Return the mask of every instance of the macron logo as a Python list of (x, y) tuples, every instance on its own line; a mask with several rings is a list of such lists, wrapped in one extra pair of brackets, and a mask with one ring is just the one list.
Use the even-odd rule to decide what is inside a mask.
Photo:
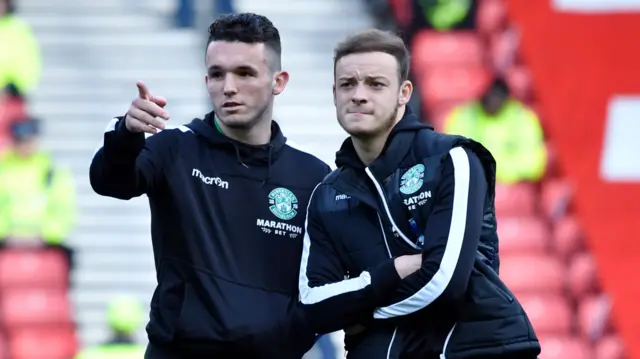
[(202, 174), (200, 170), (194, 168), (192, 171), (192, 176), (198, 178), (203, 182), (208, 185), (215, 185), (222, 188), (227, 189), (229, 188), (229, 185), (227, 181), (223, 181), (221, 178), (217, 177), (207, 177)]

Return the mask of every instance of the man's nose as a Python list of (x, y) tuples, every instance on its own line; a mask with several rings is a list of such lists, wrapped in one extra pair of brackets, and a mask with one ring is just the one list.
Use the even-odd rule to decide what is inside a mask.
[(233, 74), (227, 74), (225, 77), (224, 81), (223, 92), (225, 96), (231, 96), (237, 93), (237, 88), (235, 79)]
[(352, 102), (355, 104), (359, 105), (363, 104), (367, 102), (368, 95), (366, 90), (362, 84), (359, 84), (355, 89), (352, 96)]

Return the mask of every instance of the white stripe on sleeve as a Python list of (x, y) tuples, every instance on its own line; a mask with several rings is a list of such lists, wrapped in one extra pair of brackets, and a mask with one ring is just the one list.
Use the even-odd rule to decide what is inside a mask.
[(361, 273), (358, 277), (337, 282), (331, 283), (316, 287), (310, 287), (307, 275), (307, 270), (311, 249), (311, 240), (308, 229), (309, 213), (309, 209), (315, 193), (319, 185), (314, 188), (307, 207), (307, 211), (305, 223), (305, 233), (303, 241), (303, 249), (299, 277), (299, 283), (300, 301), (306, 305), (311, 305), (339, 295), (364, 289), (367, 286), (371, 284), (371, 277), (369, 273), (365, 271)]

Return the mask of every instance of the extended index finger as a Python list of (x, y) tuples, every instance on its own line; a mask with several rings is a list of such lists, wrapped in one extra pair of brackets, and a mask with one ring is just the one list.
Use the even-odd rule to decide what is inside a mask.
[(146, 100), (151, 96), (151, 94), (145, 83), (141, 81), (137, 81), (136, 85), (138, 89), (139, 97)]

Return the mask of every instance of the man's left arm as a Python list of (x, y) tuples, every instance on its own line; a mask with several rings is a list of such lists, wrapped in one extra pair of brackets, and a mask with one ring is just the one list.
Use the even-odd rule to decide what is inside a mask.
[(481, 232), (487, 185), (484, 169), (478, 157), (470, 150), (460, 147), (456, 147), (450, 150), (441, 167), (441, 180), (436, 189), (435, 202), (428, 213), (423, 216), (427, 219), (424, 234), (423, 262), (420, 270), (406, 278), (397, 290), (391, 305), (375, 309), (374, 318), (383, 319), (411, 314), (425, 308), (437, 299), (455, 299), (464, 295), (474, 263)]

